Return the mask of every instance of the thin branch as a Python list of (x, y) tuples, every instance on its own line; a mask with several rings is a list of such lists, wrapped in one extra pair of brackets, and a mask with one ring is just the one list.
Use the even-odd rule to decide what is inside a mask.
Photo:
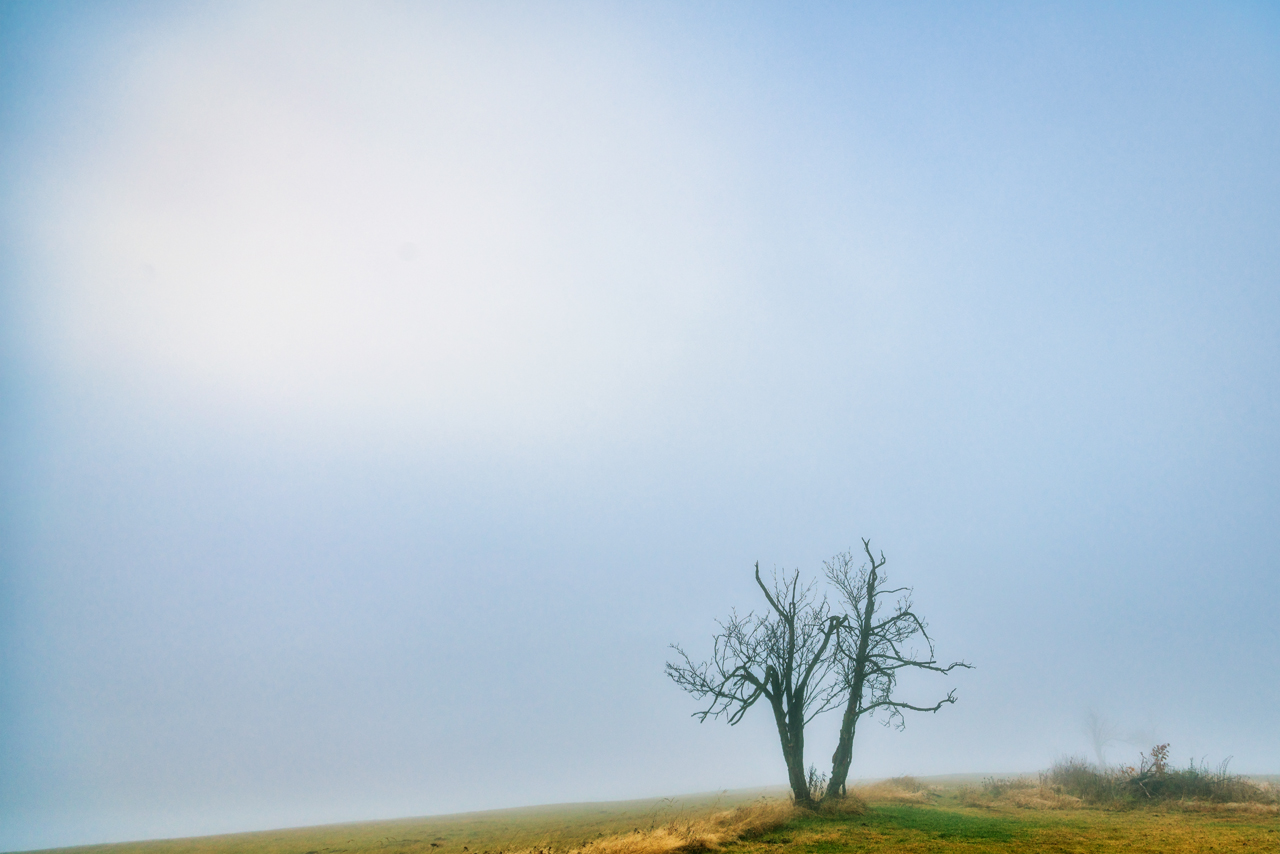
[(943, 705), (956, 703), (954, 690), (932, 707), (923, 707), (904, 702), (888, 700), (883, 700), (869, 705), (860, 709), (860, 714), (878, 708), (890, 707), (896, 709), (904, 709), (921, 712), (937, 712)]
[(758, 560), (755, 565), (755, 579), (758, 585), (764, 594), (767, 600), (774, 610), (782, 617), (786, 618), (786, 612), (778, 605), (773, 596), (764, 584), (760, 576), (759, 563)]

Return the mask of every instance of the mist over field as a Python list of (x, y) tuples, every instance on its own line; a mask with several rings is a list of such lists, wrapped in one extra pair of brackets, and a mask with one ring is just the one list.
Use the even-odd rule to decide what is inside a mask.
[[(901, 686), (923, 702), (954, 686), (959, 702), (896, 730), (860, 725), (851, 776), (1033, 772), (1066, 755), (1129, 762), (1154, 744), (1246, 774), (1280, 774), (1280, 270), (1280, 14), (1273, 5), (509, 4), (7, 3), (0, 10), (0, 851), (786, 784), (774, 723), (762, 707), (734, 727), (689, 717), (700, 707), (663, 675), (672, 641), (705, 658), (719, 618), (764, 607), (751, 566), (820, 575), (822, 560), (869, 537), (895, 583), (911, 585), (942, 659), (972, 661), (976, 669)], [(813, 723), (807, 753), (820, 767), (834, 749), (838, 715)]]

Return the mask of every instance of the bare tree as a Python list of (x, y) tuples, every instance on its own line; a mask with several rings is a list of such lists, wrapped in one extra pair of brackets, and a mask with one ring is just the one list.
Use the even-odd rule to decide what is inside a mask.
[(1099, 769), (1106, 769), (1108, 765), (1106, 759), (1106, 750), (1108, 746), (1119, 741), (1116, 729), (1112, 723), (1099, 715), (1095, 710), (1089, 710), (1086, 727), (1097, 761)]
[(830, 654), (844, 618), (831, 615), (827, 599), (816, 595), (812, 585), (801, 586), (798, 569), (790, 578), (775, 579), (771, 591), (762, 580), (757, 562), (754, 576), (771, 609), (761, 616), (751, 613), (742, 618), (734, 611), (728, 620), (719, 622), (721, 631), (715, 635), (712, 660), (695, 664), (679, 645), (672, 645), (681, 661), (665, 665), (668, 675), (685, 691), (709, 703), (694, 715), (704, 722), (708, 717), (725, 717), (731, 725), (739, 721), (762, 696), (772, 708), (794, 798), (799, 805), (814, 805), (804, 766), (804, 727), (819, 713), (835, 707), (843, 695), (842, 684), (832, 678), (839, 668), (838, 660)]
[[(825, 797), (844, 796), (858, 720), (865, 714), (886, 713), (884, 724), (904, 727), (903, 711), (935, 712), (956, 699), (954, 690), (932, 706), (919, 706), (893, 698), (899, 674), (904, 670), (915, 669), (946, 674), (957, 668), (970, 668), (969, 664), (959, 660), (944, 666), (935, 661), (935, 651), (925, 623), (913, 610), (910, 587), (887, 588), (887, 577), (881, 571), (886, 562), (882, 552), (878, 560), (872, 553), (868, 540), (863, 539), (864, 551), (870, 563), (855, 567), (857, 560), (852, 552), (840, 553), (825, 563), (827, 577), (840, 594), (850, 613), (844, 617), (834, 650), (845, 707)], [(908, 645), (918, 636), (925, 643), (927, 655), (918, 653)], [(885, 609), (885, 597), (898, 596), (896, 603)]]

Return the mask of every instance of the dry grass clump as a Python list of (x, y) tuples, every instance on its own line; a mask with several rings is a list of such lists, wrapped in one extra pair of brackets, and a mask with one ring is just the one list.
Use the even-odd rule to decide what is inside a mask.
[(915, 777), (908, 775), (901, 775), (885, 781), (888, 785), (895, 787), (904, 791), (913, 793), (925, 791), (927, 787)]
[[(691, 854), (718, 850), (725, 845), (741, 839), (757, 837), (783, 826), (797, 817), (801, 811), (791, 803), (773, 800), (762, 800), (753, 804), (699, 818), (673, 821), (652, 829), (598, 839), (574, 850), (569, 854)], [(532, 850), (523, 854), (538, 854)]]
[(726, 839), (748, 839), (760, 836), (784, 825), (798, 817), (802, 812), (790, 801), (766, 800), (762, 799), (758, 802), (714, 815), (706, 820), (710, 825), (726, 835)]
[(912, 803), (927, 803), (936, 796), (936, 792), (915, 778), (908, 776), (901, 776), (860, 786), (851, 791), (861, 801)]
[(1046, 810), (1075, 809), (1083, 805), (1080, 798), (1059, 792), (1044, 784), (1025, 777), (1003, 778), (988, 777), (983, 780), (980, 786), (962, 785), (957, 791), (958, 798), (965, 806), (978, 807), (1012, 806), (1025, 809)]
[(1186, 800), (1169, 802), (1165, 806), (1169, 809), (1181, 812), (1207, 814), (1217, 814), (1221, 813), (1280, 816), (1280, 802), (1267, 803), (1246, 801), (1242, 802), (1228, 802), (1222, 803), (1202, 801)]
[(1037, 786), (1033, 789), (1012, 791), (1006, 795), (1006, 800), (1015, 806), (1026, 809), (1049, 810), (1078, 809), (1084, 804), (1080, 798), (1056, 792), (1046, 787)]
[(819, 815), (834, 817), (845, 817), (865, 814), (867, 810), (867, 805), (857, 794), (851, 793), (843, 797), (823, 800), (820, 804), (817, 811)]

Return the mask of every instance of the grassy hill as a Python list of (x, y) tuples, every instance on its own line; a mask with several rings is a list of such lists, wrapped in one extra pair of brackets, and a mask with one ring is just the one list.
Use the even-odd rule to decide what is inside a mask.
[(1118, 850), (1167, 854), (1228, 851), (1280, 854), (1280, 804), (1272, 800), (1248, 803), (1172, 802), (1098, 806), (1025, 780), (1021, 784), (966, 776), (917, 780), (905, 778), (857, 787), (842, 808), (811, 813), (792, 808), (784, 790), (750, 790), (622, 802), (572, 804), (215, 836), (54, 849), (61, 854), (399, 854), (698, 854), (719, 850), (729, 854), (841, 854), (845, 852), (1105, 852)]
[(387, 853), (424, 851), (428, 854), (469, 854), (473, 852), (551, 849), (565, 852), (599, 838), (655, 828), (679, 820), (698, 818), (767, 798), (785, 798), (786, 788), (763, 788), (626, 801), (549, 805), (426, 817), (349, 823), (222, 835), (47, 849), (48, 854), (258, 854), (333, 854), (372, 851)]

